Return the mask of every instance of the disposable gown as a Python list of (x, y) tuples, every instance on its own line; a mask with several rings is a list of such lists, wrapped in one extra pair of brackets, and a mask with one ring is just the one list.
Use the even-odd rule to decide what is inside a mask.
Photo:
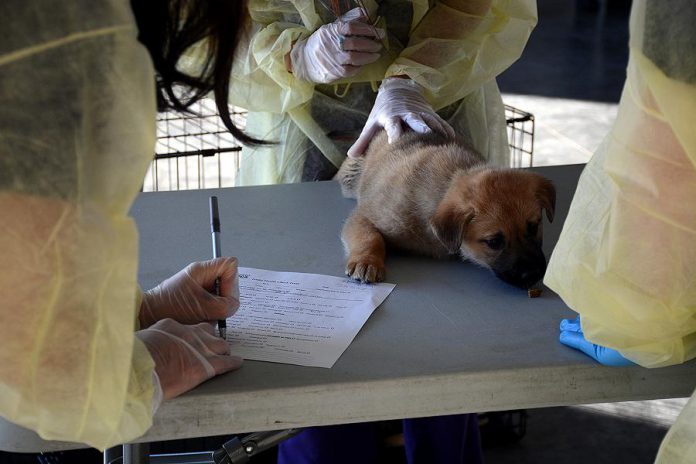
[[(583, 172), (558, 244), (553, 252), (544, 282), (557, 292), (571, 308), (581, 314), (584, 334), (589, 341), (616, 349), (625, 357), (645, 367), (658, 367), (681, 363), (696, 357), (696, 30), (696, 8), (691, 0), (666, 1), (634, 0), (630, 23), (630, 55), (626, 81), (614, 126)], [(663, 445), (659, 462), (696, 462), (696, 402), (693, 397)]]
[(143, 344), (134, 338), (136, 311), (140, 301), (137, 284), (137, 231), (127, 212), (139, 189), (154, 148), (155, 122), (154, 74), (148, 52), (138, 43), (136, 26), (127, 0), (35, 1), (0, 2), (0, 222), (0, 414), (6, 419), (38, 432), (42, 438), (82, 442), (100, 449), (141, 436), (151, 425), (154, 364)]
[[(297, 79), (285, 69), (284, 58), (296, 40), (307, 37), (320, 26), (337, 19), (328, 6), (330, 0), (250, 0), (251, 28), (236, 57), (231, 80), (230, 103), (248, 109), (247, 131), (255, 136), (281, 143), (261, 148), (244, 148), (237, 183), (241, 185), (297, 182), (330, 178), (345, 158), (348, 149), (358, 136), (372, 107), (380, 81), (387, 76), (407, 75), (423, 87), (428, 101), (457, 131), (494, 164), (509, 165), (509, 157), (503, 104), (494, 78), (519, 57), (536, 22), (536, 5), (534, 0), (476, 0), (464, 2), (461, 10), (450, 7), (441, 2), (422, 0), (384, 0), (378, 4), (373, 0), (362, 2), (379, 27), (385, 28), (387, 32), (381, 59), (363, 68), (358, 75), (330, 85), (318, 85)], [(357, 5), (345, 5), (344, 11)]]

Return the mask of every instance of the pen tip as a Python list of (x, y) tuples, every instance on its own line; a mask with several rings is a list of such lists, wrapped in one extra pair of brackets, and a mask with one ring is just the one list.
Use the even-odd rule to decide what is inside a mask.
[(219, 327), (219, 333), (221, 338), (226, 339), (226, 328), (221, 327), (220, 329)]

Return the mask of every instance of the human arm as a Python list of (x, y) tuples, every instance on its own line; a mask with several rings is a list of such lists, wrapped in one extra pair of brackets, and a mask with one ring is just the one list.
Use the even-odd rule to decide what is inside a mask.
[(43, 438), (87, 443), (101, 449), (141, 435), (151, 425), (153, 390), (153, 362), (143, 344), (134, 337), (136, 294), (135, 271), (127, 272), (136, 259), (135, 244), (137, 239), (133, 225), (108, 223), (89, 219), (96, 211), (81, 211), (73, 204), (61, 200), (3, 192), (0, 196), (0, 214), (7, 219), (0, 227), (0, 319), (0, 336), (3, 340), (3, 348), (0, 352), (0, 410), (7, 419), (38, 432)]
[[(241, 367), (242, 359), (231, 355), (227, 341), (216, 336), (212, 325), (207, 322), (227, 318), (239, 308), (239, 294), (236, 258), (223, 257), (207, 261), (193, 263), (143, 294), (138, 317), (140, 329), (136, 334), (137, 338), (144, 343), (155, 364), (156, 379), (162, 392), (163, 399), (167, 400), (191, 389), (212, 377)], [(220, 296), (213, 293), (215, 280), (220, 278)]]
[[(319, 16), (309, 2), (295, 2), (275, 6), (269, 9), (267, 3), (259, 0), (251, 0), (248, 5), (250, 27), (246, 32), (235, 58), (230, 84), (230, 102), (241, 107), (254, 111), (267, 111), (273, 113), (284, 113), (300, 106), (310, 100), (313, 96), (315, 84), (307, 73), (293, 69), (291, 54), (294, 50), (297, 58), (306, 47), (308, 41), (314, 35), (312, 42), (319, 43), (319, 37), (332, 28), (338, 32), (338, 23), (331, 27), (322, 29), (324, 25)], [(365, 55), (355, 59), (366, 58), (371, 59), (377, 56), (375, 49), (375, 41), (370, 39), (369, 42), (362, 41), (349, 43), (350, 48), (361, 48), (366, 50)], [(362, 19), (356, 18), (351, 21), (351, 28), (360, 28), (355, 33), (374, 35), (375, 31), (380, 34), (379, 30), (363, 24)], [(338, 73), (355, 71), (357, 67), (347, 67), (337, 66), (332, 72), (324, 73), (324, 77)], [(315, 80), (324, 80), (316, 73)], [(340, 43), (334, 42), (334, 47), (339, 47)], [(323, 57), (332, 58), (324, 52)], [(344, 56), (349, 62), (352, 58)], [(305, 44), (294, 48), (299, 43)], [(308, 61), (302, 57), (303, 63)]]
[[(4, 341), (0, 357), (0, 383), (4, 395), (0, 404), (6, 417), (37, 431), (47, 438), (80, 441), (102, 448), (134, 436), (134, 427), (144, 423), (148, 428), (159, 401), (153, 393), (161, 386), (164, 399), (169, 399), (216, 375), (238, 368), (243, 360), (230, 354), (227, 343), (214, 335), (210, 324), (186, 326), (169, 319), (162, 320), (133, 335), (134, 308), (137, 302), (135, 275), (125, 276), (118, 268), (135, 257), (123, 248), (124, 243), (109, 244), (114, 237), (103, 237), (95, 230), (90, 231), (78, 209), (67, 201), (0, 192), (0, 210), (3, 216), (11, 219), (3, 224), (0, 242), (0, 293), (4, 295), (0, 305), (3, 323), (0, 327), (0, 335)], [(163, 305), (159, 310), (179, 312), (181, 319), (197, 317), (195, 313), (180, 313), (185, 308), (199, 308), (203, 314), (218, 314), (205, 309), (211, 306), (222, 313), (237, 307), (237, 298), (208, 297), (208, 292), (189, 286), (187, 271), (207, 283), (207, 273), (222, 274), (223, 294), (233, 293), (237, 260), (223, 258), (204, 263), (195, 263), (163, 283), (180, 306)], [(103, 399), (98, 415), (92, 412), (90, 399)], [(131, 233), (121, 230), (125, 242), (135, 242), (132, 226)], [(80, 431), (85, 414), (89, 430)], [(95, 374), (108, 381), (106, 385), (93, 379)], [(103, 251), (108, 261), (97, 265)], [(90, 237), (88, 241), (78, 245), (80, 236)], [(41, 422), (33, 423), (34, 415), (42, 416)], [(102, 233), (108, 224), (97, 224)], [(69, 250), (74, 247), (78, 253), (75, 257)], [(116, 260), (113, 253), (122, 254)]]
[(251, 111), (266, 111), (274, 113), (284, 113), (309, 101), (313, 94), (314, 84), (297, 78), (293, 73), (289, 72), (286, 66), (286, 56), (290, 53), (295, 42), (310, 35), (312, 31), (321, 25), (320, 18), (314, 13), (306, 13), (301, 16), (302, 22), (298, 23), (287, 20), (287, 16), (300, 15), (292, 4), (288, 3), (286, 11), (266, 11), (265, 5), (259, 0), (251, 0), (248, 4), (248, 27), (238, 45), (230, 79), (229, 98), (231, 103)]
[[(648, 27), (649, 7), (642, 3), (631, 17), (631, 36), (627, 76), (616, 119), (609, 133), (585, 168), (576, 189), (562, 232), (551, 256), (544, 283), (560, 295), (568, 306), (582, 315), (583, 331), (593, 342), (618, 349), (623, 356), (645, 367), (660, 367), (683, 363), (696, 356), (696, 285), (696, 248), (694, 244), (696, 217), (693, 201), (696, 196), (696, 142), (692, 125), (696, 118), (696, 85), (668, 77), (667, 72), (687, 73), (696, 69), (696, 61), (681, 61), (682, 51), (694, 41), (687, 40), (693, 33), (692, 21), (675, 21), (680, 15), (674, 16), (660, 27)], [(662, 51), (670, 53), (660, 58), (678, 67), (661, 69), (644, 54), (645, 48), (660, 45)], [(667, 28), (674, 41), (672, 46), (653, 33)], [(674, 11), (655, 6), (669, 16)]]
[(515, 0), (508, 2), (493, 0), (449, 0), (437, 3), (425, 12), (415, 11), (414, 25), (408, 45), (387, 70), (385, 76), (408, 76), (423, 88), (425, 97), (436, 111), (462, 98), (499, 74), (519, 57), (536, 22), (536, 2), (529, 0)]
[[(232, 315), (239, 308), (239, 294), (236, 258), (223, 257), (207, 261), (191, 263), (185, 268), (142, 295), (138, 319), (140, 330), (136, 333), (137, 339), (144, 343), (155, 364), (155, 381), (162, 393), (162, 399), (167, 400), (191, 389), (212, 377), (241, 367), (242, 359), (231, 355), (227, 342), (215, 335), (213, 327), (208, 321), (224, 319)], [(220, 278), (220, 296), (213, 293), (215, 280)]]
[[(391, 143), (405, 128), (421, 133), (433, 131), (452, 137), (454, 130), (435, 111), (464, 97), (497, 75), (518, 57), (536, 20), (535, 3), (524, 0), (515, 1), (502, 8), (494, 0), (448, 0), (436, 3), (425, 12), (419, 12), (418, 2), (414, 2), (414, 21), (417, 25), (411, 34), (408, 45), (387, 70), (375, 104), (359, 137), (347, 154), (352, 157), (363, 155), (374, 135), (383, 128), (387, 131)], [(395, 82), (400, 88), (394, 93)], [(519, 23), (526, 24), (526, 28), (520, 27)], [(504, 41), (503, 47), (497, 41)]]
[(0, 25), (6, 33), (0, 48), (0, 260), (0, 340), (0, 414), (7, 419), (35, 431), (43, 438), (84, 443), (100, 449), (137, 438), (152, 425), (153, 361), (145, 347), (134, 335), (137, 301), (138, 235), (128, 210), (138, 191), (151, 158), (155, 140), (155, 110), (154, 75), (149, 54), (139, 43), (129, 2), (94, 0), (87, 9), (80, 3), (69, 2), (56, 9), (41, 8), (36, 1), (20, 2), (0, 14)]
[(388, 142), (392, 143), (401, 136), (404, 130), (409, 130), (419, 133), (438, 132), (449, 137), (454, 137), (455, 133), (451, 126), (434, 111), (432, 107), (424, 98), (422, 89), (419, 85), (407, 78), (390, 78), (384, 80), (379, 89), (377, 97), (369, 115), (367, 121), (355, 143), (350, 147), (347, 153), (349, 157), (358, 157), (363, 155), (367, 149), (372, 139), (380, 130), (384, 129), (388, 136)]
[(293, 44), (292, 49), (286, 56), (286, 66), (297, 78), (314, 83), (331, 83), (340, 79), (353, 76), (358, 73), (363, 66), (374, 62), (379, 59), (382, 47), (378, 39), (384, 38), (384, 31), (369, 24), (367, 18), (361, 8), (354, 8), (343, 15), (333, 22), (320, 27), (307, 38), (299, 40)]

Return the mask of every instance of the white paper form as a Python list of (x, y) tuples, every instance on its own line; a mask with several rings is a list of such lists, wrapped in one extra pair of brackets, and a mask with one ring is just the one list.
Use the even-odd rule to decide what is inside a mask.
[(396, 285), (386, 283), (372, 284), (362, 284), (346, 278), (314, 274), (272, 271), (250, 268), (239, 268), (240, 310), (227, 320), (227, 338), (232, 354), (248, 359), (326, 368), (332, 367), (354, 338), (372, 313), (386, 298)]

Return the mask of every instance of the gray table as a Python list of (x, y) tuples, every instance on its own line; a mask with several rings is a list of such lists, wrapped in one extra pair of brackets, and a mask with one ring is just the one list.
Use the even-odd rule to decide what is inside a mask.
[[(474, 265), (453, 261), (440, 261), (394, 253), (387, 259), (387, 281), (396, 284), (395, 290), (369, 320), (333, 368), (326, 369), (247, 361), (239, 371), (213, 379), (186, 394), (162, 405), (151, 430), (138, 441), (150, 441), (331, 424), (471, 412), (688, 396), (693, 391), (696, 363), (653, 370), (638, 367), (606, 368), (558, 342), (558, 324), (562, 318), (575, 316), (555, 294), (546, 289), (542, 297), (535, 300)], [(219, 196), (223, 254), (238, 256), (241, 266), (342, 276), (345, 261), (339, 235), (342, 224), (355, 202), (341, 197), (337, 183), (324, 182), (277, 186), (141, 194), (132, 210), (141, 230), (141, 284), (147, 289), (191, 262), (209, 258), (211, 251), (208, 212), (208, 196)], [(582, 166), (561, 166), (536, 169), (554, 181), (558, 190), (557, 219), (553, 225), (544, 225), (547, 256), (557, 238)], [(36, 436), (5, 423), (0, 425), (0, 449), (23, 451), (67, 446), (37, 442)]]

